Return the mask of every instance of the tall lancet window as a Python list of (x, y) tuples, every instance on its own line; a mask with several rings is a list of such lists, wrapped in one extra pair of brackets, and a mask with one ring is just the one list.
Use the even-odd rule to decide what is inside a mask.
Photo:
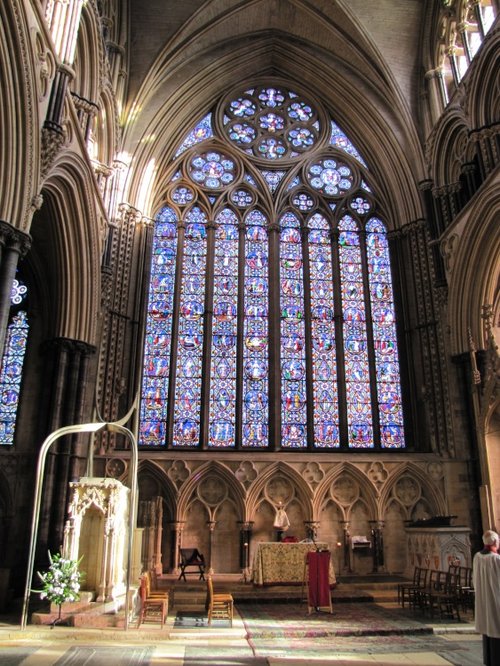
[(233, 92), (189, 129), (169, 168), (164, 203), (156, 216), (151, 264), (141, 403), (140, 445), (176, 449), (326, 451), (403, 449), (405, 442), (394, 291), (386, 221), (366, 164), (357, 149), (320, 104), (276, 81)]
[(27, 295), (27, 288), (19, 279), (14, 279), (11, 294), (11, 313), (5, 343), (4, 351), (0, 367), (0, 445), (14, 445), (14, 440), (23, 366), (29, 329), (27, 313), (25, 309), (25, 302)]

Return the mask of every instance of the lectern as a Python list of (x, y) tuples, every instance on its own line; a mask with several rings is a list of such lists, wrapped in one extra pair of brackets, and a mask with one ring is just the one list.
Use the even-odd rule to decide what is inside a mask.
[(330, 551), (327, 550), (311, 551), (307, 553), (305, 563), (305, 575), (307, 571), (308, 595), (308, 610), (309, 614), (314, 610), (328, 610), (331, 614), (333, 611), (332, 606), (330, 585), (329, 581)]

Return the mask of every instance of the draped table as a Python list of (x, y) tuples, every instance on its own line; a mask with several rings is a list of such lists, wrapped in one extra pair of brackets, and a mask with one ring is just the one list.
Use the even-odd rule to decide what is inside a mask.
[[(303, 584), (305, 580), (305, 566), (307, 553), (318, 550), (328, 550), (328, 544), (307, 542), (295, 543), (273, 542), (261, 542), (257, 544), (252, 563), (252, 582), (256, 585)], [(336, 579), (332, 559), (330, 557), (329, 568), (329, 585), (335, 585)]]

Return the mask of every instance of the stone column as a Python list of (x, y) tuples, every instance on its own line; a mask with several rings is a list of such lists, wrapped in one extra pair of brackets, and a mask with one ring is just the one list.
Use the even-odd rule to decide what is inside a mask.
[(473, 0), (472, 4), (474, 13), (479, 30), (481, 38), (481, 40), (484, 40), (486, 32), (485, 31), (485, 27), (481, 10), (481, 0)]
[(6, 332), (8, 324), (11, 304), (11, 297), (12, 287), (19, 259), (27, 253), (31, 246), (31, 237), (27, 234), (16, 229), (6, 222), (0, 219), (0, 353), (3, 354)]
[(212, 565), (212, 561), (213, 539), (213, 534), (215, 527), (217, 521), (213, 520), (209, 520), (207, 523), (209, 530), (209, 541), (208, 564), (208, 575), (212, 575), (214, 572)]
[(173, 546), (172, 571), (175, 575), (179, 575), (180, 571), (179, 562), (179, 555), (180, 549), (182, 545), (182, 532), (186, 521), (171, 521), (171, 528), (174, 533)]
[[(88, 370), (89, 357), (96, 349), (82, 342), (59, 337), (46, 345), (47, 391), (48, 401), (41, 405), (41, 413), (47, 414), (46, 432), (49, 433), (65, 425), (84, 422), (89, 419), (85, 414), (85, 398)], [(48, 540), (48, 546), (54, 550), (58, 550), (63, 539), (64, 524), (69, 497), (68, 483), (77, 479), (85, 473), (85, 464), (87, 457), (88, 435), (75, 435), (61, 438), (54, 450), (49, 454), (44, 493), (45, 500), (41, 515), (40, 541)], [(51, 532), (49, 540), (48, 529), (49, 523)]]
[(449, 60), (452, 73), (454, 81), (456, 87), (458, 87), (460, 80), (460, 76), (457, 64), (456, 51), (456, 47), (453, 45), (448, 48), (447, 52), (448, 60)]
[(384, 554), (383, 533), (384, 521), (377, 520), (373, 521), (369, 521), (371, 526), (372, 547), (373, 567), (373, 572), (378, 572), (385, 571), (384, 562)]
[(240, 528), (240, 566), (242, 570), (242, 576), (245, 583), (251, 581), (251, 576), (249, 558), (250, 546), (253, 526), (254, 522), (252, 521), (238, 521)]
[(427, 72), (426, 71), (425, 78), (428, 82), (429, 98), (429, 108), (432, 126), (436, 123), (447, 103), (447, 95), (443, 80), (441, 69), (434, 69)]
[(350, 542), (349, 521), (339, 521), (343, 529), (343, 570), (352, 573), (350, 550)]

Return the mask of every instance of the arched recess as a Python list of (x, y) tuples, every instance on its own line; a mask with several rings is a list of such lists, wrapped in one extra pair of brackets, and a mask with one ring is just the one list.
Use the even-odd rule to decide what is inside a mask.
[(93, 3), (83, 3), (81, 17), (79, 26), (73, 67), (76, 75), (71, 83), (71, 91), (87, 101), (96, 103), (99, 96), (99, 86), (102, 78), (103, 62), (102, 39), (99, 29), (97, 16), (93, 8)]
[[(448, 242), (453, 241), (452, 270), (449, 279), (448, 320), (452, 355), (467, 352), (469, 348), (468, 327), (478, 349), (483, 349), (488, 345), (485, 335), (482, 306), (489, 305), (499, 306), (497, 293), (500, 280), (500, 236), (498, 232), (498, 210), (500, 210), (500, 191), (495, 182), (482, 187), (480, 199), (472, 212), (468, 212), (456, 232), (454, 238), (449, 238)], [(493, 313), (493, 322), (498, 321), (499, 312), (497, 308)]]
[(479, 129), (497, 124), (500, 117), (500, 97), (498, 93), (498, 72), (500, 68), (500, 51), (498, 47), (498, 42), (500, 38), (500, 27), (489, 33), (483, 43), (479, 59), (481, 67), (473, 68), (472, 75), (469, 83), (467, 100), (469, 105), (467, 110), (472, 129)]
[[(247, 520), (253, 522), (253, 533), (252, 540), (254, 544), (260, 541), (274, 541), (276, 537), (276, 532), (273, 526), (278, 508), (282, 508), (286, 511), (290, 525), (287, 531), (287, 535), (292, 535), (301, 540), (307, 536), (306, 524), (313, 520), (312, 502), (313, 494), (311, 489), (304, 478), (296, 471), (283, 462), (278, 462), (270, 465), (258, 476), (249, 489), (246, 502)], [(253, 556), (254, 547), (250, 547), (250, 562)]]
[[(380, 495), (380, 514), (382, 521), (390, 501), (395, 500), (405, 507), (406, 519), (416, 519), (434, 516), (445, 515), (447, 510), (443, 492), (439, 487), (443, 477), (442, 463), (429, 463), (425, 470), (410, 462), (406, 462), (402, 467), (398, 467), (395, 473), (389, 477)], [(431, 515), (422, 515), (424, 510)]]
[(362, 499), (369, 512), (371, 521), (379, 519), (378, 503), (373, 485), (369, 478), (358, 468), (350, 463), (346, 462), (330, 471), (318, 486), (315, 493), (314, 510), (318, 521), (321, 512), (328, 501), (332, 500), (342, 506), (345, 520), (349, 520), (350, 509), (358, 499)]
[(37, 173), (40, 138), (38, 112), (38, 103), (36, 97), (35, 73), (31, 56), (31, 44), (27, 26), (28, 21), (19, 2), (0, 4), (0, 88), (2, 92), (0, 100), (0, 182), (2, 186), (2, 195), (0, 199), (0, 219), (27, 233), (31, 222), (32, 200), (37, 193), (38, 181)]
[[(283, 34), (282, 24), (279, 30), (250, 30), (240, 39), (220, 35), (217, 42), (212, 44), (213, 34), (202, 41), (207, 46), (193, 57), (193, 43), (186, 37), (186, 45), (179, 45), (178, 51), (172, 50), (175, 39), (160, 57), (147, 78), (130, 113), (135, 122), (125, 125), (124, 148), (134, 154), (133, 173), (128, 194), (129, 201), (137, 201), (141, 175), (153, 159), (157, 174), (165, 169), (187, 130), (211, 108), (217, 98), (245, 82), (272, 76), (301, 89), (324, 102), (336, 120), (362, 153), (369, 164), (374, 180), (392, 220), (390, 225), (403, 224), (422, 217), (421, 202), (415, 184), (424, 175), (421, 149), (408, 110), (384, 65), (378, 62), (385, 74), (380, 76), (365, 63), (359, 70), (342, 58), (340, 45), (335, 54), (325, 46), (317, 50), (309, 33), (309, 40), (294, 34)], [(356, 28), (360, 51), (372, 49)], [(159, 195), (154, 183), (150, 202)], [(384, 163), (379, 159), (381, 146), (384, 146)], [(298, 2), (301, 11), (311, 17), (303, 4)], [(149, 215), (153, 212), (148, 203), (144, 212)], [(377, 63), (380, 59), (379, 54), (370, 53)], [(287, 29), (300, 32), (300, 27), (295, 25)], [(219, 31), (221, 26), (214, 23), (213, 31)], [(325, 34), (325, 25), (321, 22), (321, 33)], [(200, 61), (206, 63), (202, 69), (199, 65)], [(187, 82), (178, 86), (178, 80)], [(312, 14), (315, 22), (319, 16)]]
[(467, 158), (467, 152), (470, 129), (462, 111), (458, 109), (450, 109), (444, 116), (436, 129), (433, 141), (432, 149), (427, 157), (431, 170), (430, 176), (436, 187), (441, 187), (459, 182), (462, 167)]
[[(408, 541), (404, 538), (406, 522), (411, 519), (415, 520), (445, 514), (446, 510), (444, 499), (438, 488), (443, 476), (442, 463), (430, 463), (425, 471), (411, 463), (406, 463), (403, 467), (399, 467), (394, 475), (388, 478), (380, 497), (380, 510), (383, 523), (384, 561), (386, 571), (393, 573), (402, 573), (408, 568)], [(429, 482), (429, 478), (433, 480), (435, 485)]]
[(93, 345), (97, 342), (98, 324), (100, 308), (100, 259), (102, 251), (102, 236), (95, 195), (95, 183), (87, 173), (88, 166), (74, 153), (65, 153), (56, 163), (45, 183), (43, 191), (44, 202), (42, 207), (34, 216), (31, 232), (33, 237), (32, 252), (37, 259), (36, 263), (44, 269), (43, 277), (50, 286), (51, 299), (46, 305), (47, 336), (62, 337), (86, 342)]
[(107, 86), (101, 91), (98, 103), (98, 111), (94, 129), (95, 151), (95, 157), (100, 163), (111, 167), (116, 154), (117, 146), (118, 114), (116, 106), (116, 101), (110, 87)]
[(226, 466), (216, 461), (210, 461), (197, 469), (195, 474), (182, 486), (177, 509), (178, 520), (182, 526), (181, 546), (188, 548), (197, 548), (205, 557), (211, 569), (217, 572), (232, 573), (240, 571), (241, 567), (239, 544), (240, 540), (240, 527), (239, 522), (243, 520), (244, 512), (244, 493), (242, 487), (233, 474)]
[(176, 490), (166, 472), (153, 461), (144, 460), (139, 463), (138, 474), (138, 511), (137, 526), (142, 529), (142, 565), (144, 570), (153, 570), (160, 574), (171, 569), (175, 566), (174, 552), (175, 544), (175, 535), (174, 526), (175, 520)]
[(350, 463), (345, 463), (330, 470), (316, 490), (314, 505), (318, 523), (318, 540), (327, 542), (333, 555), (336, 569), (341, 570), (343, 565), (358, 574), (365, 574), (372, 571), (371, 549), (353, 551), (349, 538), (362, 536), (370, 539), (373, 522), (379, 520), (376, 492), (370, 479), (361, 470)]

